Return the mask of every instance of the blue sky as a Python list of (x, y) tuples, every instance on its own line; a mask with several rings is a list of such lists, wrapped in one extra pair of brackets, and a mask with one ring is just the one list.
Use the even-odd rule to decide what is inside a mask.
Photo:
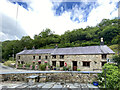
[[(118, 10), (119, 6), (118, 4), (118, 0), (74, 0), (41, 0), (1, 0), (0, 7), (0, 14), (2, 17), (0, 25), (0, 41), (9, 40), (19, 39), (23, 36), (28, 35), (32, 37), (30, 38), (33, 38), (35, 34), (39, 34), (43, 29), (49, 28), (57, 34), (61, 35), (62, 34), (66, 31), (80, 28), (84, 28), (88, 26), (94, 26), (101, 22), (103, 18), (104, 19), (113, 19), (116, 17), (118, 17)], [(15, 33), (10, 33), (12, 31)]]

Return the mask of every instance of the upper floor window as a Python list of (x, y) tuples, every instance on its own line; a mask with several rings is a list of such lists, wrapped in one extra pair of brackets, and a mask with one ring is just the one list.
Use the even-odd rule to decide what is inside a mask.
[(101, 64), (103, 67), (105, 63), (108, 63), (106, 62), (101, 62)]
[(56, 59), (56, 55), (52, 55), (52, 59)]
[(64, 59), (64, 55), (60, 55), (60, 59)]
[(18, 59), (20, 59), (20, 56), (18, 56)]
[(39, 56), (39, 59), (41, 59), (41, 56)]
[(83, 67), (84, 66), (90, 67), (90, 62), (84, 61), (83, 63)]
[(106, 54), (102, 54), (102, 59), (106, 59), (107, 57), (107, 55)]
[(33, 59), (35, 59), (35, 56), (33, 56)]
[(48, 59), (48, 56), (45, 56), (45, 59)]

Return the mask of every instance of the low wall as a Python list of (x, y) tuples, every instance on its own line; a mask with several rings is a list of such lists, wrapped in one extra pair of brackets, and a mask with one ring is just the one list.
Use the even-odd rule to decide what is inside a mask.
[(95, 80), (97, 79), (97, 73), (88, 73), (76, 72), (72, 71), (74, 72), (64, 72), (60, 71), (62, 72), (48, 72), (50, 73), (43, 72), (39, 73), (41, 72), (37, 73), (39, 72), (34, 73), (36, 72), (32, 73), (14, 73), (0, 74), (0, 79), (3, 81), (23, 81), (27, 82), (28, 81), (27, 78), (28, 76), (35, 75), (39, 75), (39, 77), (45, 76), (46, 78), (44, 80), (41, 78), (39, 78), (38, 82), (69, 82), (73, 83), (71, 82), (87, 83), (91, 83)]

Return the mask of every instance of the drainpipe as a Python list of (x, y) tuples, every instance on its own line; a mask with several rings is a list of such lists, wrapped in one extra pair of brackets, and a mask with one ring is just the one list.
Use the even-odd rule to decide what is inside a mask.
[(104, 69), (105, 73), (105, 89), (106, 87), (106, 69)]

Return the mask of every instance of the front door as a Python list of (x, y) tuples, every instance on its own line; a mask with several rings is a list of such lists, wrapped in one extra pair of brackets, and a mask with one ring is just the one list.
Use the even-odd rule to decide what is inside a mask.
[(77, 61), (73, 61), (73, 71), (77, 71)]

